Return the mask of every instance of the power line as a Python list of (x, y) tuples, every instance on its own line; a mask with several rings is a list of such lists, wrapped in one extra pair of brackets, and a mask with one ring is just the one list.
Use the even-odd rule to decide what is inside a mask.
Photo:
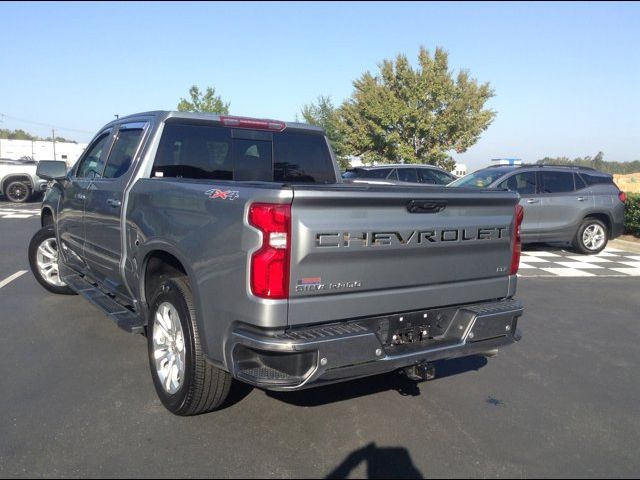
[(61, 130), (80, 133), (91, 134), (96, 133), (94, 132), (64, 127), (56, 125), (28, 120), (15, 117), (0, 113), (0, 117), (2, 117), (16, 121), (36, 125), (47, 127), (52, 127)]

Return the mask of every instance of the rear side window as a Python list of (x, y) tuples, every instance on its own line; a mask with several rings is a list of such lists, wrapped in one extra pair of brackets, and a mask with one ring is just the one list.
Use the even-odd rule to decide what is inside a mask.
[(536, 172), (524, 172), (512, 176), (499, 184), (497, 188), (510, 190), (511, 191), (516, 191), (522, 195), (529, 195), (536, 194)]
[(397, 168), (398, 179), (403, 182), (407, 182), (418, 183), (418, 176), (415, 168)]
[(273, 135), (274, 152), (273, 181), (280, 182), (318, 183), (324, 184), (336, 182), (334, 169), (330, 154), (323, 136), (298, 133), (281, 132)]
[(545, 194), (570, 192), (574, 191), (574, 187), (573, 172), (543, 171), (539, 173), (541, 182), (540, 189), (541, 193), (547, 193)]
[(158, 177), (179, 177), (195, 179), (208, 179), (229, 180), (233, 179), (233, 162), (231, 152), (231, 138), (229, 129), (222, 127), (198, 125), (185, 125), (168, 123), (165, 126), (153, 166), (152, 175)]
[(609, 184), (613, 184), (613, 178), (609, 176), (600, 175), (596, 175), (588, 173), (581, 172), (579, 175), (583, 178), (587, 185), (592, 186), (590, 185)]
[(579, 174), (575, 173), (574, 176), (575, 184), (576, 186), (576, 190), (580, 190), (586, 188), (587, 186), (585, 182)]
[(142, 129), (128, 129), (124, 130), (119, 130), (116, 142), (109, 156), (103, 175), (104, 178), (117, 178), (126, 173), (129, 169), (141, 139), (143, 131)]

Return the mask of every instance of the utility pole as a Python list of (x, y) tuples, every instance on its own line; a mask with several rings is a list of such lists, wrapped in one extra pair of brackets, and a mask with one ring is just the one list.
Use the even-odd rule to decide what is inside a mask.
[(56, 160), (55, 140), (55, 131), (52, 127), (52, 134), (53, 146), (53, 150), (54, 160)]

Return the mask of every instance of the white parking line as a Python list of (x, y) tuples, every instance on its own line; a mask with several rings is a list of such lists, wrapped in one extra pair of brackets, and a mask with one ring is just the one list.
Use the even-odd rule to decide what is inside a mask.
[(18, 278), (24, 274), (27, 273), (27, 270), (21, 270), (8, 277), (0, 282), (0, 289), (2, 288), (14, 280)]

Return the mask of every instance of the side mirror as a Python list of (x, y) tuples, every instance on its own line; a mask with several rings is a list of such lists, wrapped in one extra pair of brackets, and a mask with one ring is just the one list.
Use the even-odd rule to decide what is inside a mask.
[(61, 180), (66, 178), (67, 174), (67, 166), (65, 162), (59, 161), (40, 161), (36, 171), (36, 175), (46, 180)]

